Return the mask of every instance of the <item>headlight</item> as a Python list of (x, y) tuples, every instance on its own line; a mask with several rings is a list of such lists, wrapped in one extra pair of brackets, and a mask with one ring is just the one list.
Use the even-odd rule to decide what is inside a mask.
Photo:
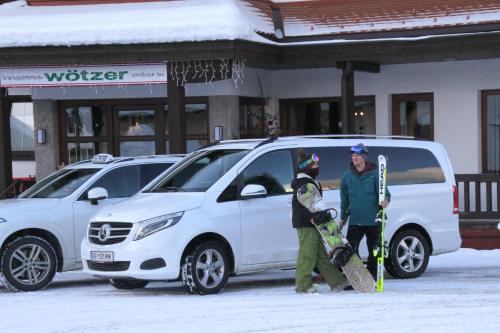
[(154, 233), (159, 231), (170, 227), (176, 224), (182, 217), (184, 212), (179, 212), (146, 220), (139, 223), (139, 228), (134, 238), (134, 241), (142, 239)]
[(7, 220), (3, 218), (0, 218), (0, 223), (8, 222), (7, 221)]

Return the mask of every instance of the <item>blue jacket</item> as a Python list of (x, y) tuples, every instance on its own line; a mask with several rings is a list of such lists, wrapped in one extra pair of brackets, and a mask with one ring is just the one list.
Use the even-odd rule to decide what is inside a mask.
[[(373, 163), (367, 162), (365, 169), (362, 173), (358, 173), (352, 163), (350, 169), (341, 176), (341, 219), (346, 221), (349, 217), (349, 225), (370, 226), (376, 226), (375, 220), (379, 210), (378, 193), (378, 171)], [(386, 197), (389, 202), (391, 196), (389, 191), (386, 187)]]

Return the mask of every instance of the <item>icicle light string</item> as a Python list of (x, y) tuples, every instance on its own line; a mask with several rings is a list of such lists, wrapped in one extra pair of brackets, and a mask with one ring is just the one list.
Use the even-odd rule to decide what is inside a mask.
[(218, 79), (223, 80), (232, 78), (236, 86), (243, 83), (244, 78), (245, 60), (239, 59), (222, 59), (208, 60), (202, 59), (204, 60), (180, 61), (171, 61), (168, 65), (168, 74), (170, 79), (175, 82), (177, 86), (184, 86), (191, 81), (203, 80), (207, 84), (212, 85), (213, 82)]

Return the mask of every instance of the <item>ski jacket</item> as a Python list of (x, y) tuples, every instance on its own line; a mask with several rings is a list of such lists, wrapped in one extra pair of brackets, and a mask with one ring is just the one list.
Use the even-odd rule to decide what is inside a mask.
[(324, 204), (322, 196), (322, 192), (320, 184), (308, 175), (300, 172), (294, 180), (293, 180), (291, 185), (294, 191), (292, 201), (292, 222), (293, 228), (314, 227), (310, 222), (311, 218), (313, 217), (315, 212), (324, 210)]
[[(379, 210), (378, 193), (378, 173), (377, 169), (373, 163), (368, 161), (364, 171), (359, 174), (351, 162), (351, 169), (342, 175), (341, 180), (341, 219), (345, 221), (349, 218), (349, 225), (370, 226), (377, 226), (375, 220)], [(386, 187), (386, 197), (389, 202), (391, 196), (389, 191)]]

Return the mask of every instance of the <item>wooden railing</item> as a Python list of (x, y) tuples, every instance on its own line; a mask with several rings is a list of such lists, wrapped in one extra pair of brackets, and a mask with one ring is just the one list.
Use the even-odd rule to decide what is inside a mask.
[(500, 232), (497, 227), (500, 220), (500, 174), (460, 174), (455, 176), (459, 197), (459, 206), (460, 232), (462, 239), (462, 247), (478, 249), (482, 250), (489, 249), (500, 249)]
[(457, 174), (455, 176), (459, 197), (459, 202), (460, 220), (496, 220), (500, 223), (500, 174)]

